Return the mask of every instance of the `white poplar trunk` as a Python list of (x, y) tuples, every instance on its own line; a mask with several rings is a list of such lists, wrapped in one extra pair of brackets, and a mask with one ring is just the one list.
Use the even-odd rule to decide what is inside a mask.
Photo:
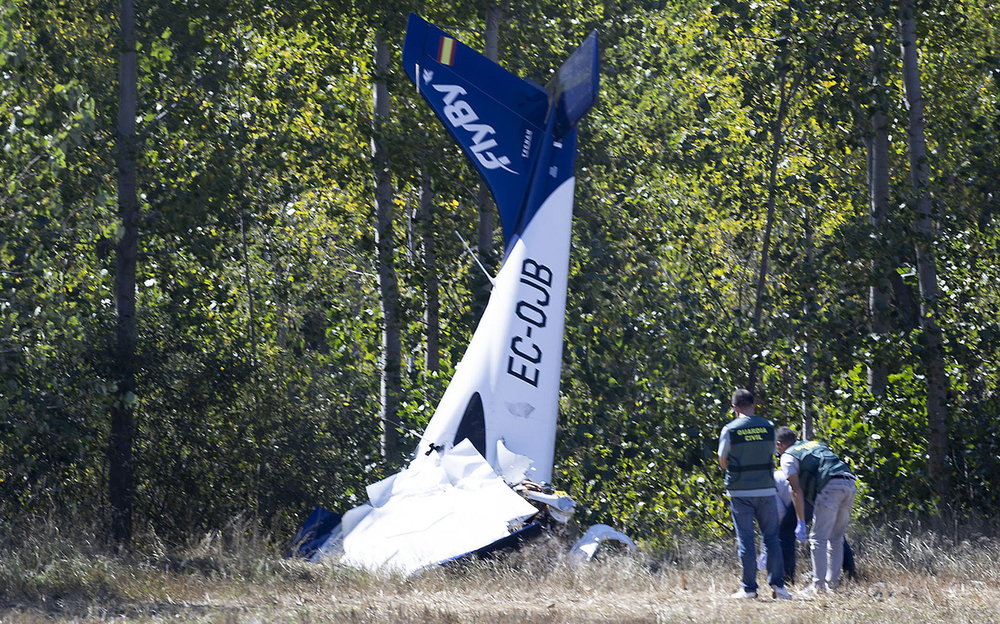
[[(807, 328), (805, 333), (804, 354), (804, 377), (802, 407), (803, 416), (802, 429), (803, 439), (810, 440), (814, 439), (815, 423), (815, 414), (813, 397), (815, 392), (814, 375), (814, 356), (812, 343), (808, 325), (811, 320), (814, 298), (812, 290), (807, 294), (803, 318)], [(806, 275), (813, 275), (815, 259), (814, 229), (807, 213), (804, 222), (806, 254)]]
[(430, 373), (437, 373), (440, 369), (439, 337), (440, 331), (440, 309), (439, 284), (433, 214), (433, 196), (430, 177), (425, 170), (421, 170), (420, 205), (418, 212), (418, 220), (420, 235), (423, 242), (423, 257), (425, 276), (425, 308), (424, 313), (426, 346), (425, 359), (425, 370)]
[(392, 461), (397, 459), (399, 416), (401, 389), (401, 342), (399, 326), (399, 287), (393, 261), (395, 242), (393, 223), (393, 190), (391, 181), (390, 158), (385, 140), (390, 114), (390, 104), (386, 78), (389, 68), (389, 52), (382, 33), (378, 31), (375, 36), (375, 78), (373, 86), (373, 129), (372, 148), (375, 188), (375, 209), (376, 215), (375, 232), (378, 266), (377, 270), (383, 321), (380, 396), (381, 451), (383, 458)]
[[(884, 50), (881, 41), (875, 46), (872, 55), (871, 72), (874, 84), (879, 91), (877, 102), (870, 111), (871, 138), (868, 142), (869, 222), (876, 235), (882, 234), (886, 228), (889, 193), (889, 144), (887, 128), (887, 118), (882, 108), (885, 104), (882, 70)], [(872, 332), (885, 340), (888, 329), (887, 316), (890, 308), (889, 277), (886, 272), (893, 269), (886, 266), (884, 261), (874, 260), (872, 267), (872, 284), (869, 288), (869, 308)], [(868, 371), (868, 388), (873, 396), (884, 397), (888, 382), (888, 371), (885, 362), (880, 360), (876, 351)]]

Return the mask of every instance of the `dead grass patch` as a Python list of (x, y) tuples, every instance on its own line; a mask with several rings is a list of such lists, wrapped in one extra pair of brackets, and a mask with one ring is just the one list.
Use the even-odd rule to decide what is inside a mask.
[(812, 600), (775, 601), (764, 595), (754, 601), (733, 601), (727, 596), (738, 587), (738, 572), (733, 544), (683, 541), (656, 557), (611, 555), (582, 566), (570, 565), (560, 544), (546, 539), (503, 558), (433, 569), (409, 579), (281, 559), (277, 548), (264, 536), (251, 534), (238, 543), (211, 535), (172, 555), (153, 547), (145, 558), (112, 555), (86, 545), (33, 541), (0, 552), (0, 622), (31, 624), (46, 622), (206, 622), (226, 624), (285, 622), (429, 623), (752, 622), (871, 622), (899, 624), (903, 622), (1000, 623), (1000, 540), (985, 533), (944, 534), (916, 526), (886, 526), (864, 528), (852, 539), (858, 559), (859, 579), (845, 583), (838, 593)]

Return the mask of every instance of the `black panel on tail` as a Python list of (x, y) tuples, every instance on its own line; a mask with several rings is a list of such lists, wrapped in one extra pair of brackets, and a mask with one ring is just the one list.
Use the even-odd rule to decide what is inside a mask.
[(481, 396), (477, 391), (470, 399), (458, 428), (452, 444), (456, 445), (467, 437), (479, 453), (486, 458), (486, 432), (484, 410)]

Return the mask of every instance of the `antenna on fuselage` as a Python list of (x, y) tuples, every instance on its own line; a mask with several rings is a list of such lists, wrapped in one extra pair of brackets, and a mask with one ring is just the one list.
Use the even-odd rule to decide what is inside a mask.
[(472, 250), (465, 240), (457, 230), (455, 230), (455, 234), (459, 238), (466, 250), (472, 257), (483, 272), (491, 285), (491, 288), (495, 286), (495, 281)]

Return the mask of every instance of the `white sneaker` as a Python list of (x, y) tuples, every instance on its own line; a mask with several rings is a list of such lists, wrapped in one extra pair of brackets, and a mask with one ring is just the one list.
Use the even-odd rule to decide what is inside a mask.
[(772, 586), (771, 587), (773, 591), (772, 597), (775, 599), (784, 600), (791, 600), (791, 596), (785, 587)]
[(818, 584), (814, 581), (807, 586), (802, 589), (799, 593), (805, 596), (809, 597), (813, 597), (817, 596), (821, 594), (827, 593), (826, 586)]
[(741, 589), (731, 595), (730, 598), (737, 599), (756, 599), (757, 595), (756, 591), (751, 591), (749, 592), (744, 589)]

